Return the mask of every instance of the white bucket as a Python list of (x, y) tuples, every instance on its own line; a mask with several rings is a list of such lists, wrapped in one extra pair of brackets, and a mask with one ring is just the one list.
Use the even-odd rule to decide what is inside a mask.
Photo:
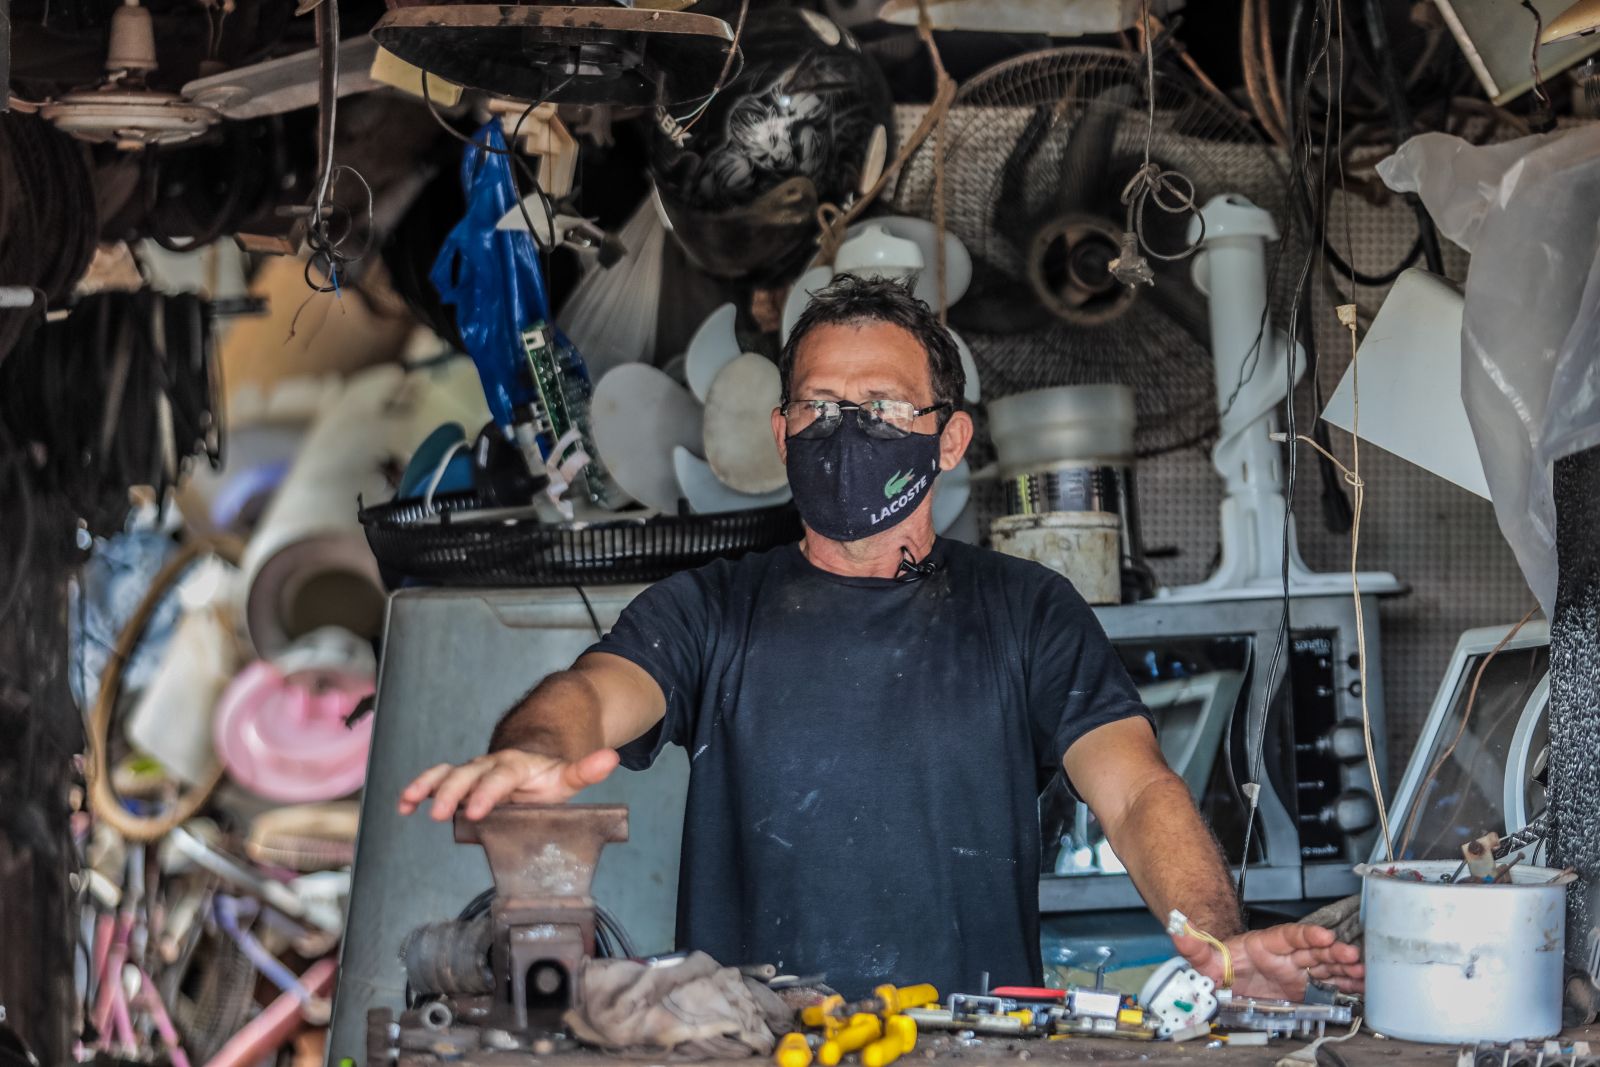
[(1119, 604), (1121, 600), (1120, 517), (1107, 512), (1049, 512), (1042, 514), (1006, 516), (995, 519), (991, 526), (992, 545), (997, 551), (1038, 562), (1066, 576), (1088, 603), (1098, 605)]
[(1548, 868), (1520, 865), (1512, 869), (1513, 885), (1447, 884), (1439, 880), (1457, 870), (1458, 860), (1407, 862), (1398, 866), (1419, 872), (1427, 881), (1411, 881), (1368, 872), (1363, 881), (1366, 1022), (1373, 1029), (1392, 1038), (1451, 1044), (1480, 1041), (1501, 1043), (1554, 1036), (1561, 1028), (1566, 886), (1547, 884), (1561, 872)]

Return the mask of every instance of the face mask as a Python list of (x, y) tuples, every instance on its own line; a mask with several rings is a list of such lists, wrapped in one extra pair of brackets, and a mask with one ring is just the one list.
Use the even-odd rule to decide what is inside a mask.
[(852, 411), (829, 437), (817, 439), (793, 436), (787, 437), (787, 473), (794, 500), (805, 524), (822, 537), (843, 542), (859, 540), (894, 527), (911, 514), (931, 490), (939, 470), (940, 434), (913, 434), (892, 441), (870, 437), (861, 430)]

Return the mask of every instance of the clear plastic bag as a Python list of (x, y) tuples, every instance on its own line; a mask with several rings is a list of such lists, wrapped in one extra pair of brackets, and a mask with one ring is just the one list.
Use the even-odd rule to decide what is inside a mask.
[(1555, 520), (1551, 467), (1556, 459), (1600, 444), (1600, 126), (1590, 125), (1478, 147), (1451, 135), (1429, 133), (1412, 138), (1377, 168), (1392, 190), (1418, 193), (1442, 234), (1472, 253), (1464, 294), (1462, 396), (1478, 447), (1499, 524), (1546, 615), (1553, 611), (1556, 585)]

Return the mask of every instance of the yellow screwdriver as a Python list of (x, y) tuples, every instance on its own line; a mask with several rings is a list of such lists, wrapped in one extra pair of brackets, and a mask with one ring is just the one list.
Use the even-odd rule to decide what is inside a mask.
[(817, 1062), (824, 1067), (837, 1067), (845, 1054), (861, 1049), (882, 1037), (882, 1023), (876, 1015), (858, 1013), (851, 1016), (849, 1023), (823, 1042), (817, 1053)]
[(810, 1067), (813, 1059), (813, 1054), (805, 1035), (798, 1032), (790, 1032), (780, 1040), (774, 1055), (774, 1061), (777, 1067)]
[(917, 1038), (917, 1025), (910, 1016), (895, 1014), (884, 1020), (885, 1036), (865, 1047), (860, 1054), (863, 1067), (888, 1067), (903, 1055), (908, 1054), (915, 1049)]
[(919, 1008), (938, 1003), (938, 991), (932, 984), (922, 984), (900, 987), (885, 984), (874, 988), (873, 995), (854, 1005), (854, 1011), (871, 1012), (887, 1018), (909, 1009)]
[(844, 1024), (848, 1015), (843, 996), (834, 994), (817, 1003), (803, 1008), (801, 1012), (801, 1020), (804, 1025), (816, 1028), (836, 1029)]

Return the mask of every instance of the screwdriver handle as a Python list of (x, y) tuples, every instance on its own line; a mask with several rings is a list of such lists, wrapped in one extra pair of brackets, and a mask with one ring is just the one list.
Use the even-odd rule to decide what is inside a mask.
[(909, 1009), (924, 1007), (938, 1002), (938, 991), (933, 985), (924, 983), (915, 985), (900, 987), (885, 985), (875, 988), (874, 994), (881, 1004), (881, 1013), (886, 1017), (894, 1015)]
[(803, 1008), (801, 1014), (801, 1022), (808, 1027), (822, 1028), (837, 1024), (839, 1015), (844, 1007), (844, 998), (840, 995), (834, 994), (815, 1004)]
[(804, 1034), (797, 1032), (791, 1032), (780, 1039), (774, 1055), (774, 1061), (777, 1067), (811, 1067), (813, 1054)]
[(896, 1014), (884, 1021), (885, 1034), (882, 1038), (866, 1046), (861, 1053), (862, 1067), (887, 1067), (903, 1055), (908, 1054), (915, 1049), (917, 1038), (917, 1024), (909, 1016)]
[(849, 1023), (821, 1045), (817, 1054), (817, 1061), (824, 1067), (836, 1067), (846, 1053), (858, 1051), (882, 1036), (882, 1027), (880, 1019), (874, 1015), (859, 1013), (852, 1016)]

